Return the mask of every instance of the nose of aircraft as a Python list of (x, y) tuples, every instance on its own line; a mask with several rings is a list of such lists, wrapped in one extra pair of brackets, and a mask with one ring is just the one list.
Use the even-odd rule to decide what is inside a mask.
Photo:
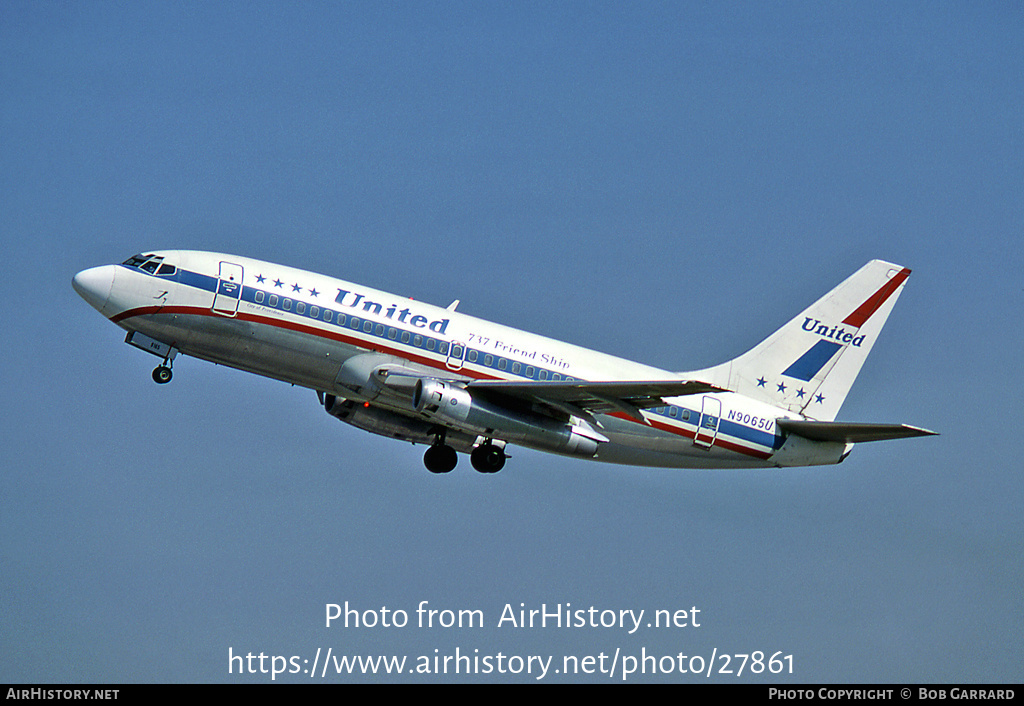
[(115, 268), (112, 264), (87, 269), (78, 273), (73, 277), (72, 284), (77, 293), (87, 302), (101, 312), (106, 304), (113, 284)]

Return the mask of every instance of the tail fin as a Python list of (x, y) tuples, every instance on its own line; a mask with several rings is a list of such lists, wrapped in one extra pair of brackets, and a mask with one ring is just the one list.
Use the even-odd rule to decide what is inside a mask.
[(701, 380), (818, 420), (834, 420), (910, 274), (909, 268), (874, 259), (753, 349), (731, 361), (706, 370), (684, 373), (690, 379)]

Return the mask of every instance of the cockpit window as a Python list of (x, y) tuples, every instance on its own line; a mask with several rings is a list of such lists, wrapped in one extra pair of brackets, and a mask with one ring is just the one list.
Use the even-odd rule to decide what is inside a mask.
[(176, 272), (176, 266), (163, 263), (164, 257), (151, 254), (137, 254), (126, 260), (123, 264), (130, 267), (135, 267), (151, 274), (155, 274), (161, 276), (173, 276)]
[(151, 257), (151, 255), (136, 254), (121, 264), (131, 267), (138, 267), (142, 265), (145, 261)]

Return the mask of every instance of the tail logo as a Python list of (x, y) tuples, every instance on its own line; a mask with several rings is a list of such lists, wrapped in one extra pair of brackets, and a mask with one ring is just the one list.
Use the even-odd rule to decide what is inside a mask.
[[(809, 382), (828, 365), (845, 346), (861, 347), (867, 335), (857, 335), (858, 328), (847, 329), (840, 325), (830, 326), (817, 318), (806, 317), (801, 330), (814, 333), (822, 337), (809, 350), (786, 369), (782, 374), (801, 381)], [(842, 322), (849, 325), (847, 321)]]
[(812, 332), (823, 337), (802, 356), (785, 370), (782, 374), (792, 378), (807, 382), (811, 381), (836, 355), (845, 345), (857, 347), (861, 347), (867, 335), (857, 336), (857, 327), (851, 331), (839, 326), (830, 326), (814, 318), (806, 317), (802, 327), (804, 331)]
[(861, 347), (867, 336), (857, 334), (859, 330), (866, 322), (899, 288), (910, 274), (910, 269), (903, 268), (899, 271), (891, 274), (889, 279), (838, 325), (830, 325), (810, 316), (806, 317), (801, 327), (803, 331), (813, 332), (822, 338), (781, 374), (808, 383), (826, 367), (845, 346)]
[(843, 344), (849, 344), (856, 347), (860, 347), (866, 336), (864, 335), (856, 336), (857, 330), (849, 331), (839, 326), (834, 326), (830, 328), (827, 324), (823, 324), (820, 320), (807, 317), (802, 327), (803, 330), (816, 333), (824, 338), (828, 338)]
[(825, 340), (820, 340), (809, 350), (785, 370), (782, 374), (792, 378), (807, 382), (811, 381), (826, 364), (843, 348), (843, 344)]

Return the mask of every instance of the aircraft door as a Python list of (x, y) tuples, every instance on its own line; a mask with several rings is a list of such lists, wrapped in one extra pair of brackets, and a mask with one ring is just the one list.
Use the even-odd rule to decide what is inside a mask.
[(721, 400), (715, 397), (706, 396), (702, 397), (702, 410), (694, 440), (694, 444), (709, 449), (713, 444), (716, 438), (719, 426), (721, 414)]
[(242, 291), (243, 268), (239, 265), (221, 261), (216, 291), (212, 307), (213, 312), (220, 315), (230, 317), (236, 316)]
[(452, 341), (450, 345), (446, 361), (446, 366), (451, 370), (456, 371), (462, 368), (466, 352), (466, 347), (462, 342)]

